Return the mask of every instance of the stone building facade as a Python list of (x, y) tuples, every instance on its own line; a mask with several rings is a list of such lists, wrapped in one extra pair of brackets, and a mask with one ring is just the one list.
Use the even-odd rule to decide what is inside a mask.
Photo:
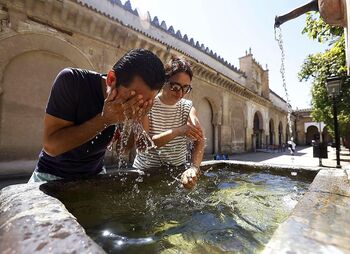
[(132, 48), (146, 48), (158, 55), (164, 63), (173, 55), (183, 55), (191, 62), (194, 74), (193, 83), (194, 88), (189, 98), (193, 100), (203, 126), (207, 140), (206, 153), (236, 153), (251, 150), (271, 144), (277, 145), (285, 142), (290, 136), (287, 124), (287, 104), (284, 100), (269, 89), (268, 70), (263, 68), (253, 57), (252, 52), (247, 52), (240, 60), (240, 69), (236, 68), (207, 47), (166, 25), (164, 21), (160, 22), (156, 16), (152, 19), (149, 15), (141, 18), (137, 11), (132, 8), (128, 0), (124, 5), (117, 0), (0, 0), (0, 160), (7, 160), (25, 158), (36, 158), (41, 146), (43, 119), (46, 103), (53, 80), (59, 71), (66, 67), (76, 67), (90, 69), (100, 72), (107, 72), (120, 57)]

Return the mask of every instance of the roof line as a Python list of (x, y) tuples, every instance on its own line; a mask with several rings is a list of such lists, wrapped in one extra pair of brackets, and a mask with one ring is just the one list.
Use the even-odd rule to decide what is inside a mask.
[[(219, 62), (230, 69), (236, 72), (245, 76), (247, 74), (241, 70), (230, 63), (222, 57), (215, 52), (214, 52), (203, 44), (204, 43), (200, 44), (200, 42), (188, 37), (187, 34), (182, 35), (180, 30), (175, 31), (172, 25), (168, 28), (166, 22), (163, 20), (160, 24), (158, 17), (154, 16), (153, 20), (152, 20), (149, 12), (147, 10), (147, 16), (149, 20), (151, 25), (159, 29), (189, 45), (192, 47), (197, 49)], [(107, 0), (112, 4), (120, 7), (141, 19), (139, 14), (136, 8), (132, 10), (132, 6), (129, 0), (126, 1), (124, 6), (120, 0)]]
[(273, 94), (283, 101), (283, 102), (287, 103), (285, 99), (284, 99), (279, 95), (275, 92), (273, 90), (269, 89), (272, 94)]

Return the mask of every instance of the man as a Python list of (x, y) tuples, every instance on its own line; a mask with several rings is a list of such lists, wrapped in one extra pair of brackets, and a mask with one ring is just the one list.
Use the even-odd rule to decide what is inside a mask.
[(60, 179), (76, 179), (83, 176), (93, 176), (105, 171), (103, 163), (106, 149), (113, 137), (115, 130), (115, 124), (121, 123), (127, 118), (135, 119), (145, 115), (152, 105), (154, 97), (161, 88), (165, 80), (164, 68), (160, 59), (151, 52), (143, 49), (135, 49), (130, 51), (121, 58), (108, 73), (105, 78), (101, 74), (85, 70), (70, 68), (65, 69), (59, 73), (54, 82), (47, 106), (44, 120), (43, 145), (36, 168), (29, 182), (46, 181)]
[(294, 142), (293, 137), (290, 138), (292, 139), (287, 142), (288, 144), (288, 148), (290, 151), (291, 155), (294, 155), (295, 151), (296, 144)]

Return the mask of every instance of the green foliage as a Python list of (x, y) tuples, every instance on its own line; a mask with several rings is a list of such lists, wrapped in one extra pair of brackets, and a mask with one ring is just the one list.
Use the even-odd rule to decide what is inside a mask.
[[(321, 43), (328, 43), (329, 47), (325, 52), (318, 53), (308, 56), (305, 60), (298, 75), (300, 81), (312, 80), (312, 115), (315, 121), (323, 121), (328, 125), (330, 133), (333, 133), (333, 113), (331, 100), (328, 96), (326, 88), (326, 78), (332, 76), (346, 76), (346, 63), (345, 48), (344, 29), (339, 27), (335, 27), (327, 24), (317, 15), (309, 13), (306, 19), (306, 25), (302, 32), (311, 38)], [(350, 123), (350, 82), (348, 79), (343, 85), (338, 101), (338, 116), (341, 135), (345, 134), (345, 128), (346, 124)]]
[(318, 14), (316, 16), (315, 13), (307, 13), (306, 22), (306, 24), (302, 32), (303, 34), (307, 34), (310, 39), (316, 40), (321, 43), (330, 42), (328, 43), (332, 44), (332, 42), (337, 40), (337, 39), (343, 35), (344, 31), (345, 30), (341, 27), (337, 27), (327, 24), (320, 18)]

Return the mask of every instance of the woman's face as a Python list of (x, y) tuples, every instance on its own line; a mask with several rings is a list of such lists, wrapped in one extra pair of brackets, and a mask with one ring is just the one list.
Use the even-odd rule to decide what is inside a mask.
[[(175, 104), (180, 100), (183, 98), (186, 93), (186, 90), (191, 89), (191, 81), (190, 77), (187, 73), (183, 72), (179, 72), (181, 73), (177, 73), (169, 78), (168, 82), (164, 85), (161, 98), (165, 103), (170, 104)], [(178, 89), (180, 88), (180, 85), (182, 89)]]

